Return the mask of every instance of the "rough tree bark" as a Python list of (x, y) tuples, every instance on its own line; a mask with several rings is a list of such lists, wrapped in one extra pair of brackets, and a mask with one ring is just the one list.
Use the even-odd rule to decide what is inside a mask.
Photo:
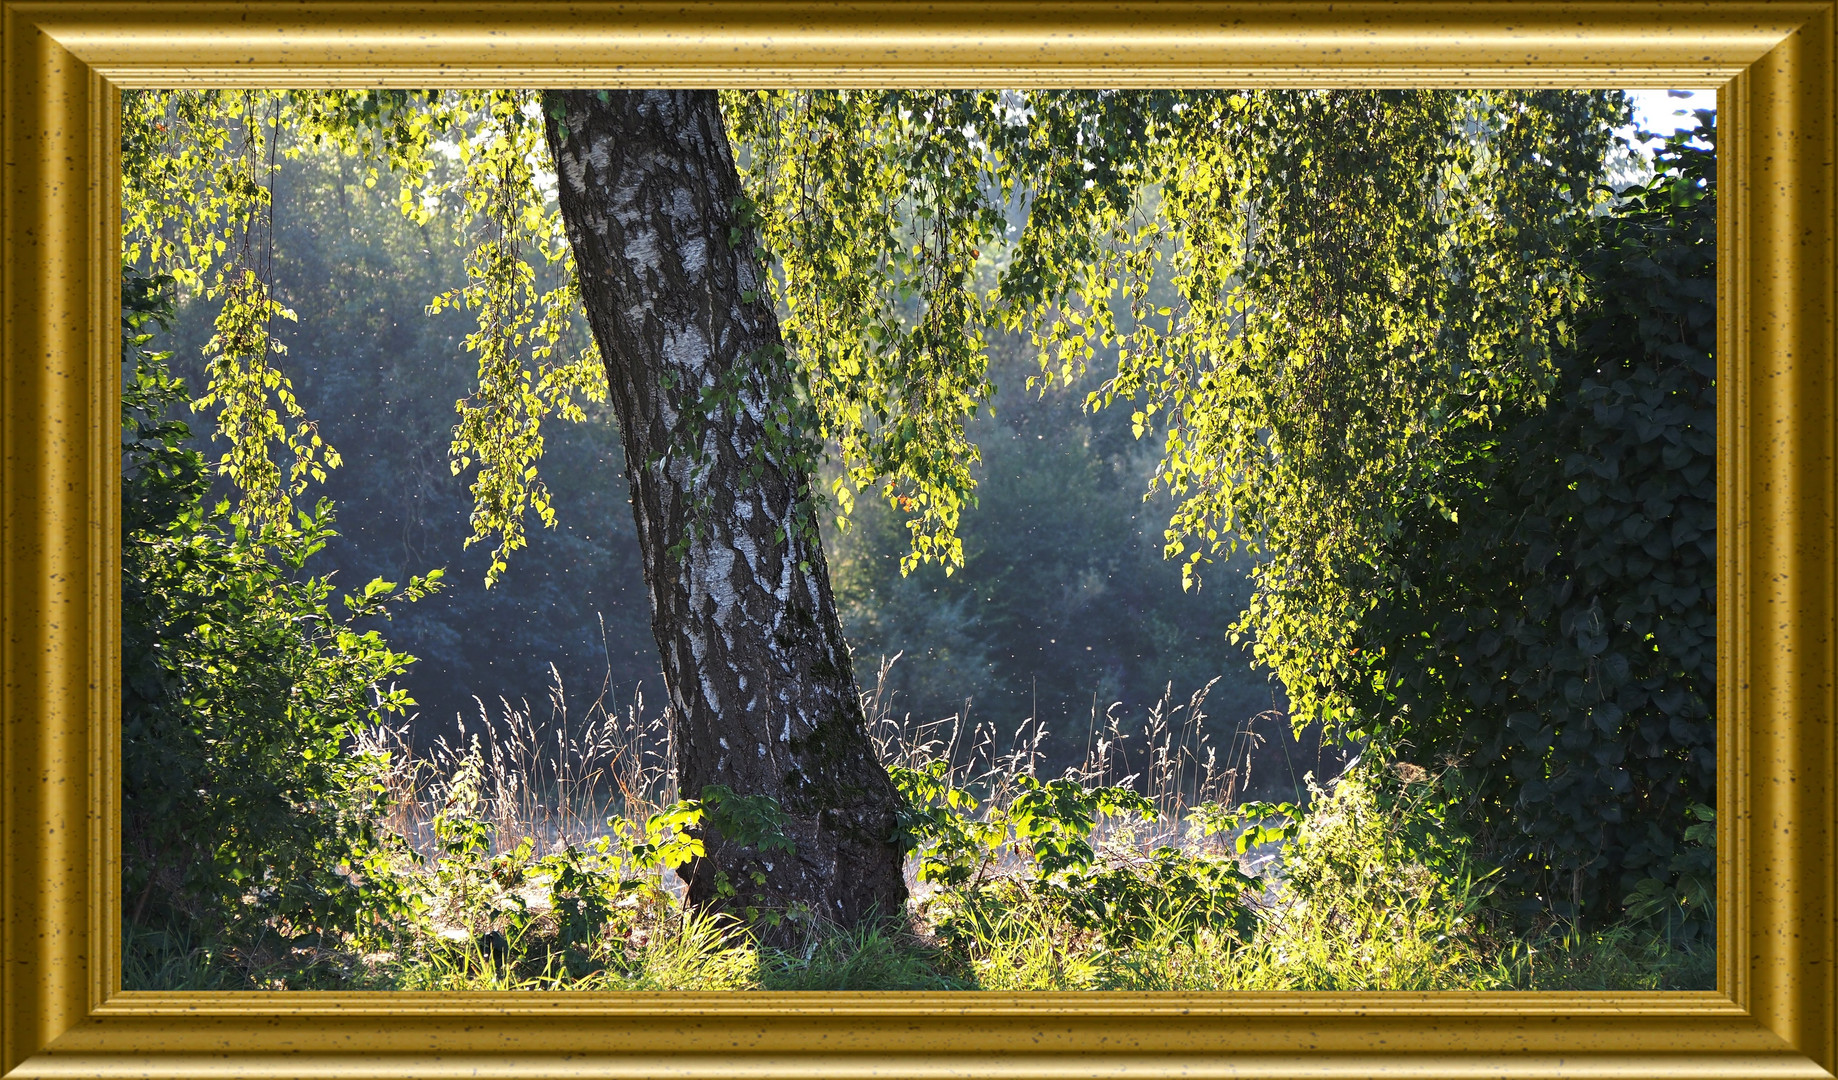
[(750, 905), (820, 915), (845, 925), (898, 911), (906, 896), (895, 830), (896, 793), (870, 745), (819, 542), (798, 520), (813, 521), (811, 476), (793, 448), (770, 436), (771, 416), (791, 390), (779, 329), (749, 235), (734, 210), (742, 192), (714, 92), (652, 90), (545, 94), (548, 140), (557, 165), (561, 209), (577, 265), (588, 319), (604, 359), (621, 435), (657, 642), (674, 711), (679, 787), (689, 797), (720, 784), (741, 795), (770, 795), (784, 811), (794, 856), (744, 847), (705, 827), (706, 856), (686, 867), (691, 903), (731, 911)]

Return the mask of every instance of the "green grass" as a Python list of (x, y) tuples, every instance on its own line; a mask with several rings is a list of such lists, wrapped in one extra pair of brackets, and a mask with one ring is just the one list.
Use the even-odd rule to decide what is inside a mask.
[(630, 966), (571, 977), (558, 969), (538, 975), (521, 974), (478, 954), (405, 968), (397, 988), (453, 990), (743, 990), (920, 991), (977, 990), (1005, 992), (1102, 990), (1214, 992), (1326, 991), (1641, 990), (1714, 989), (1714, 958), (1710, 950), (1683, 951), (1668, 948), (1662, 936), (1624, 925), (1585, 935), (1559, 933), (1539, 940), (1470, 943), (1452, 949), (1433, 941), (1402, 940), (1346, 952), (1334, 940), (1279, 934), (1245, 943), (1211, 937), (1146, 942), (1126, 949), (1063, 948), (1063, 942), (1030, 935), (1049, 928), (1022, 915), (1004, 925), (1005, 935), (955, 950), (938, 949), (903, 931), (876, 926), (820, 936), (805, 955), (686, 937), (655, 947)]
[[(130, 990), (311, 989), (676, 991), (680, 990), (1291, 991), (1612, 990), (1713, 989), (1715, 952), (1700, 939), (1674, 939), (1658, 919), (1581, 930), (1557, 925), (1528, 932), (1493, 909), (1492, 877), (1440, 829), (1424, 826), (1422, 802), (1378, 773), (1318, 789), (1284, 845), (1281, 878), (1245, 884), (1227, 834), (1205, 825), (1234, 804), (1231, 787), (1205, 771), (1183, 779), (1181, 761), (1211, 761), (1200, 742), (1154, 760), (1141, 813), (1056, 822), (1090, 839), (1083, 869), (1046, 871), (1013, 823), (1039, 764), (1021, 751), (973, 764), (938, 761), (938, 746), (901, 732), (882, 741), (884, 759), (943, 785), (923, 799), (942, 809), (945, 833), (982, 837), (943, 867), (925, 838), (908, 870), (931, 878), (896, 918), (849, 929), (814, 925), (794, 949), (762, 948), (733, 919), (684, 909), (664, 863), (634, 859), (633, 842), (668, 849), (672, 789), (668, 756), (645, 749), (662, 730), (634, 712), (607, 722), (577, 762), (534, 765), (534, 732), (512, 730), (502, 743), (466, 740), (418, 766), (400, 746), (386, 833), (423, 839), (424, 852), (398, 844), (392, 874), (418, 902), (414, 911), (376, 920), (368, 934), (330, 943), (257, 929), (231, 941), (183, 919), (126, 933), (122, 985)], [(1097, 814), (1102, 787), (1117, 780), (1101, 750), (1122, 740), (1113, 728), (1074, 779), (1090, 797), (1074, 817)], [(1166, 747), (1176, 709), (1157, 711), (1143, 741)], [(609, 834), (607, 788), (632, 820)], [(951, 803), (941, 792), (975, 788), (981, 800)], [(1193, 698), (1187, 728), (1200, 731), (1199, 695)], [(644, 767), (619, 773), (611, 763), (642, 762)]]
[(228, 950), (176, 930), (138, 931), (129, 937), (124, 986), (188, 990), (259, 988), (329, 989), (622, 991), (731, 990), (1241, 991), (1660, 990), (1714, 988), (1714, 951), (1680, 946), (1650, 924), (1620, 924), (1589, 932), (1556, 927), (1531, 939), (1480, 930), (1471, 919), (1424, 907), (1406, 910), (1295, 905), (1263, 915), (1248, 941), (1219, 930), (1165, 927), (1120, 948), (1059, 918), (1048, 904), (1024, 899), (984, 913), (982, 921), (955, 920), (941, 933), (922, 918), (813, 932), (801, 948), (788, 951), (758, 946), (726, 918), (673, 911), (596, 956), (560, 948), (534, 930), (498, 951), (473, 935), (454, 942), (436, 935), (403, 940), (398, 950), (369, 954), (308, 949)]

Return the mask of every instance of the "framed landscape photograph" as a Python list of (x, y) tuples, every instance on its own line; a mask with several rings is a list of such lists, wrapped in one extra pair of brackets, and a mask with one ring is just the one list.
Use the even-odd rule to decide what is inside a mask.
[(1788, 1074), (1833, 1069), (1833, 677), (1833, 10), (1825, 4), (1628, 9), (1152, 5), (1057, 14), (831, 7), (376, 10), (42, 4), (6, 8), (5, 1061), (16, 1072), (522, 1074), (1319, 1072)]
[(1553, 990), (1711, 989), (1715, 914), (1715, 109), (1680, 110), (1690, 91), (787, 89), (724, 91), (131, 90), (123, 94), (123, 990)]

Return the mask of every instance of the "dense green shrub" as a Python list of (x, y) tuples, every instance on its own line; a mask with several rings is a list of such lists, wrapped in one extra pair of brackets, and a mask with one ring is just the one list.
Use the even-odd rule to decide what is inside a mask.
[(1694, 807), (1714, 802), (1715, 594), (1715, 205), (1711, 117), (1701, 113), (1703, 128), (1670, 141), (1658, 156), (1659, 175), (1647, 188), (1625, 191), (1584, 266), (1594, 296), (1546, 409), (1472, 439), (1462, 468), (1467, 482), (1447, 508), (1423, 507), (1405, 529), (1400, 573), (1366, 624), (1366, 655), (1378, 670), (1360, 707), (1384, 718), (1375, 736), (1383, 752), (1446, 776), (1457, 821), (1499, 859), (1521, 912), (1598, 921), (1614, 918), (1644, 880), (1675, 881)]
[[(127, 268), (123, 286), (122, 719), (124, 913), (130, 926), (157, 927), (178, 922), (246, 955), (256, 939), (285, 942), (356, 929), (365, 914), (401, 908), (388, 874), (376, 873), (383, 850), (373, 820), (382, 796), (382, 756), (353, 749), (354, 734), (413, 703), (393, 682), (414, 659), (390, 650), (376, 630), (355, 630), (355, 620), (384, 614), (395, 585), (374, 579), (359, 597), (345, 597), (346, 618), (333, 617), (331, 580), (303, 575), (303, 565), (331, 536), (332, 511), (325, 501), (293, 523), (251, 530), (232, 523), (227, 503), (209, 504), (209, 476), (185, 423), (172, 416), (186, 390), (167, 370), (167, 355), (148, 351), (151, 329), (170, 312), (162, 284)], [(409, 600), (428, 593), (438, 575), (410, 582)]]
[(942, 935), (960, 940), (986, 938), (1018, 908), (1030, 908), (1119, 949), (1154, 940), (1192, 937), (1204, 929), (1248, 938), (1255, 923), (1249, 904), (1258, 884), (1241, 870), (1235, 858), (1199, 856), (1162, 843), (1143, 853), (1138, 845), (1101, 845), (1096, 835), (1101, 818), (1157, 822), (1156, 804), (1138, 792), (1119, 786), (1087, 786), (1067, 777), (1043, 782), (1028, 774), (1011, 777), (1014, 793), (1005, 806), (982, 806), (977, 798), (953, 783), (945, 762), (934, 761), (919, 769), (896, 766), (889, 770), (903, 798), (902, 828), (905, 843), (917, 853), (917, 879), (937, 890), (930, 911)]
[(1282, 887), (1286, 896), (1321, 910), (1370, 913), (1378, 921), (1397, 921), (1401, 926), (1433, 909), (1436, 918), (1453, 920), (1476, 913), (1490, 889), (1493, 872), (1472, 860), (1472, 840), (1449, 827), (1449, 804), (1440, 785), (1447, 779), (1408, 765), (1387, 765), (1368, 754), (1327, 788), (1314, 787), (1308, 811), (1298, 815), (1284, 832)]

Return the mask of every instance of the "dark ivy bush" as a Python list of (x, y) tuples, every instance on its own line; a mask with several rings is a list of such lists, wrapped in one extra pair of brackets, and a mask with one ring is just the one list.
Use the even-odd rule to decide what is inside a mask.
[(1524, 915), (1604, 922), (1620, 916), (1631, 898), (1673, 886), (1698, 847), (1686, 835), (1714, 799), (1715, 599), (1715, 186), (1712, 115), (1701, 112), (1699, 130), (1671, 139), (1657, 157), (1660, 175), (1645, 188), (1625, 191), (1584, 265), (1594, 294), (1546, 409), (1474, 440), (1464, 497), (1447, 514), (1426, 510), (1411, 524), (1405, 570), (1368, 625), (1374, 654), (1387, 657), (1388, 674), (1361, 709), (1393, 718), (1377, 750), (1432, 771), (1450, 793), (1452, 817), (1503, 865), (1502, 890)]

